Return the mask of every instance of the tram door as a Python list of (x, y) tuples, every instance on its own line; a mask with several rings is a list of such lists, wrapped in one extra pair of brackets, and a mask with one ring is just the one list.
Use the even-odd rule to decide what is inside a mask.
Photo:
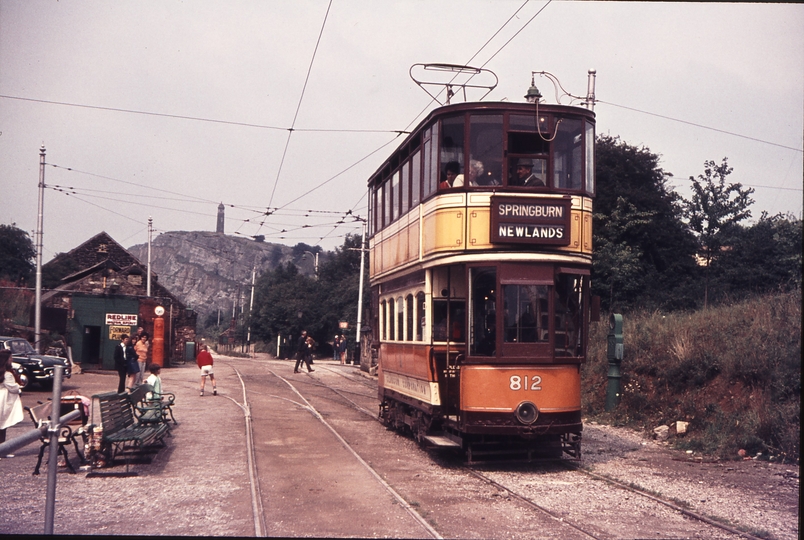
[(465, 267), (460, 265), (435, 269), (433, 275), (433, 341), (437, 346), (435, 357), (436, 367), (439, 378), (439, 388), (445, 415), (456, 420), (460, 409), (460, 366), (466, 354), (466, 306)]

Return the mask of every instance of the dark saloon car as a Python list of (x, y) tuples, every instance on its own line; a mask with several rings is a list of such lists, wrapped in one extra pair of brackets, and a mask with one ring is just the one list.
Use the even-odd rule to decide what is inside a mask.
[(37, 382), (43, 389), (48, 390), (53, 387), (54, 366), (59, 365), (64, 366), (64, 377), (71, 378), (71, 370), (68, 360), (60, 357), (39, 354), (26, 339), (0, 336), (0, 348), (10, 350), (12, 354), (12, 361), (19, 364), (23, 372), (23, 388)]

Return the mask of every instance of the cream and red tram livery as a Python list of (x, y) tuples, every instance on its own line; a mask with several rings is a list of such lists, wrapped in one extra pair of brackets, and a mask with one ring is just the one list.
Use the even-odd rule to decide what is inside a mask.
[(438, 107), (415, 129), (369, 180), (370, 209), (369, 230), (372, 340), (377, 356), (381, 421), (392, 427), (409, 428), (417, 440), (431, 444), (460, 446), (474, 459), (483, 454), (540, 454), (580, 456), (581, 422), (580, 365), (585, 359), (590, 306), (589, 281), (592, 252), (592, 200), (594, 196), (594, 112), (582, 107), (536, 103), (476, 102)]

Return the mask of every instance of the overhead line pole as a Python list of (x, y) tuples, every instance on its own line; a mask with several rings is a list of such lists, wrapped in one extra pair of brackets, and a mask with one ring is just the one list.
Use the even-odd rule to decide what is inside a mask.
[(149, 216), (148, 223), (148, 237), (147, 260), (147, 275), (146, 296), (149, 297), (151, 296), (151, 260), (152, 251), (151, 251), (153, 224), (153, 220), (151, 216)]
[(38, 190), (38, 211), (36, 237), (36, 274), (35, 297), (35, 346), (37, 353), (41, 353), (41, 316), (42, 272), (43, 238), (43, 217), (45, 162), (46, 149), (43, 143), (40, 149), (40, 170)]
[(363, 293), (364, 276), (365, 246), (366, 226), (366, 222), (362, 220), (362, 235), (360, 252), (361, 253), (359, 284), (358, 304), (357, 315), (356, 341), (360, 343), (361, 338), (362, 308), (363, 303), (362, 299)]

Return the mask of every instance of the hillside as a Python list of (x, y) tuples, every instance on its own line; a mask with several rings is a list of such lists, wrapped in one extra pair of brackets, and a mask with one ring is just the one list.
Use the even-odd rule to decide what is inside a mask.
[[(199, 322), (219, 309), (225, 314), (231, 314), (233, 306), (249, 302), (253, 267), (257, 269), (257, 275), (293, 260), (302, 273), (312, 273), (314, 269), (310, 258), (295, 260), (293, 248), (285, 245), (262, 242), (205, 231), (172, 231), (160, 235), (152, 241), (152, 268), (159, 282), (199, 314)], [(143, 263), (147, 262), (147, 244), (138, 244), (127, 249)]]
[(686, 435), (676, 437), (671, 429), (671, 441), (681, 448), (729, 459), (735, 458), (741, 450), (749, 455), (798, 463), (800, 453), (801, 331), (801, 289), (788, 292), (738, 300), (730, 304), (692, 312), (640, 312), (625, 315), (623, 333), (625, 354), (622, 362), (621, 401), (614, 411), (604, 412), (607, 388), (607, 320), (591, 325), (588, 361), (583, 367), (582, 386), (585, 413), (596, 420), (638, 428), (650, 433), (659, 426), (674, 426), (677, 421), (689, 422)]

